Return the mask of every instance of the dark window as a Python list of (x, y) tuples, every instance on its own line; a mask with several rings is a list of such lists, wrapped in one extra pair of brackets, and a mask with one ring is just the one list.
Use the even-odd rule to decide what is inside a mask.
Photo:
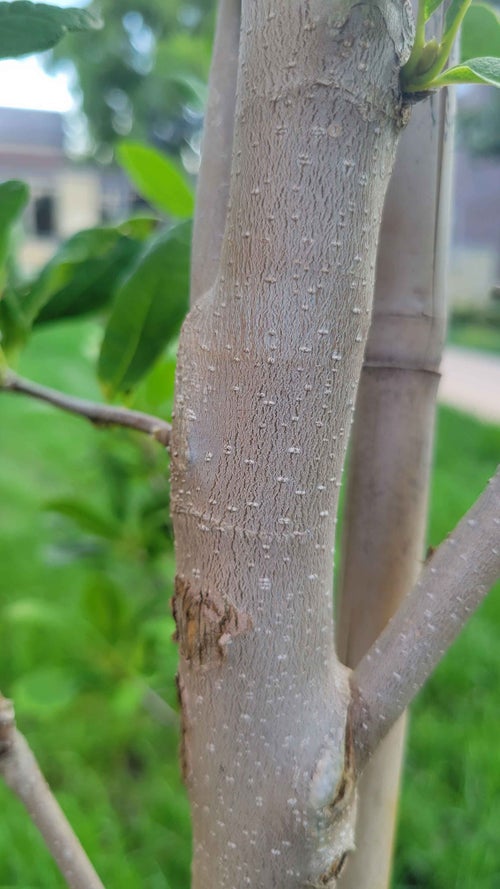
[(54, 199), (49, 194), (35, 199), (35, 230), (36, 234), (42, 237), (51, 236), (55, 234), (55, 224)]

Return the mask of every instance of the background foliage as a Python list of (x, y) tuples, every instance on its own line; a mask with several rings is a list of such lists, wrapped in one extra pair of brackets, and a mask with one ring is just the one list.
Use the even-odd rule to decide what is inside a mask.
[(98, 34), (83, 34), (68, 38), (55, 50), (52, 64), (57, 66), (70, 64), (76, 68), (78, 89), (81, 94), (83, 110), (90, 132), (94, 149), (99, 157), (110, 159), (109, 148), (124, 136), (146, 140), (176, 154), (201, 127), (202, 109), (209, 64), (215, 4), (213, 0), (97, 0), (92, 0), (87, 9), (101, 16), (106, 25)]
[[(177, 729), (169, 707), (176, 710), (175, 675), (177, 654), (168, 602), (173, 590), (173, 555), (168, 516), (167, 457), (160, 447), (121, 431), (95, 431), (82, 421), (28, 400), (4, 396), (0, 403), (0, 499), (3, 505), (0, 520), (0, 671), (2, 690), (15, 698), (20, 723), (107, 885), (135, 889), (187, 889), (190, 851), (188, 810), (177, 764)], [(495, 743), (498, 718), (500, 599), (498, 586), (433, 677), (413, 708), (393, 889), (496, 888), (500, 865), (497, 840), (500, 773)], [(440, 411), (429, 542), (437, 544), (474, 499), (494, 469), (500, 446), (500, 430), (447, 410)], [(24, 354), (20, 368), (29, 376), (83, 396), (98, 397), (94, 375), (95, 321), (75, 320), (39, 328)], [(0, 786), (0, 886), (27, 889), (53, 889), (64, 886), (22, 808)], [(85, 512), (53, 509), (53, 504), (86, 504), (102, 521), (86, 521)], [(164, 369), (165, 394), (172, 391)], [(102, 536), (110, 524), (115, 536)]]

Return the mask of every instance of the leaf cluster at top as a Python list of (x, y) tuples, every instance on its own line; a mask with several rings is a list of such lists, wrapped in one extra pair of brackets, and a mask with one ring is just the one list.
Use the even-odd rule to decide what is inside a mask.
[[(473, 3), (469, 0), (451, 0), (444, 17), (443, 33), (440, 40), (426, 40), (426, 23), (440, 8), (445, 0), (423, 0), (418, 11), (415, 41), (410, 58), (402, 70), (401, 77), (403, 92), (407, 94), (426, 91), (453, 84), (476, 83), (500, 86), (500, 19), (495, 9), (486, 3), (481, 2)], [(459, 64), (445, 68), (460, 28), (462, 26)]]
[(90, 30), (100, 28), (102, 24), (99, 19), (85, 10), (77, 8), (64, 8), (41, 3), (33, 3), (28, 0), (13, 0), (13, 2), (0, 2), (0, 59), (11, 58), (44, 51), (53, 47), (69, 32)]

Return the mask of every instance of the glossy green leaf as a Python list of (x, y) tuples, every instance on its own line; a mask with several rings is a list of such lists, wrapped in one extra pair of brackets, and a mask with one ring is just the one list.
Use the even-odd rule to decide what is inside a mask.
[(0, 344), (3, 351), (9, 359), (9, 363), (14, 367), (17, 355), (25, 343), (29, 333), (30, 326), (23, 312), (17, 293), (11, 287), (6, 287), (0, 300)]
[(192, 188), (185, 178), (170, 159), (155, 149), (135, 142), (122, 142), (117, 151), (117, 160), (132, 181), (139, 194), (147, 200), (152, 206), (169, 215), (181, 218), (187, 218), (192, 216), (194, 208), (194, 201)]
[(101, 308), (110, 302), (116, 288), (141, 251), (143, 241), (154, 226), (155, 220), (141, 220), (132, 220), (115, 227), (99, 227), (79, 232), (62, 245), (24, 295), (23, 309), (27, 317), (36, 324), (87, 314)]
[(101, 27), (100, 21), (85, 10), (76, 8), (64, 8), (41, 3), (33, 3), (26, 0), (14, 0), (14, 2), (0, 2), (0, 58), (11, 58), (47, 50), (57, 44), (68, 32), (89, 30)]
[(29, 199), (29, 190), (26, 184), (17, 180), (10, 180), (0, 184), (0, 343), (6, 354), (11, 355), (13, 350), (18, 348), (25, 340), (28, 326), (26, 321), (17, 295), (12, 288), (7, 286), (10, 252), (13, 227), (17, 222)]
[(135, 392), (133, 406), (136, 409), (159, 416), (168, 417), (172, 409), (174, 394), (176, 359), (174, 354), (168, 354), (160, 360), (156, 364), (143, 380)]
[(119, 223), (116, 227), (120, 234), (126, 237), (143, 241), (153, 233), (158, 227), (160, 221), (157, 216), (147, 215), (135, 215)]
[(442, 4), (445, 0), (425, 0), (424, 5), (424, 10), (425, 20), (427, 21), (431, 16)]
[(121, 391), (127, 391), (137, 384), (152, 366), (172, 338), (176, 336), (188, 306), (191, 223), (186, 222), (164, 232), (153, 242), (132, 270), (117, 293), (102, 345), (98, 368), (100, 378), (110, 397)]
[(471, 0), (451, 0), (446, 12), (444, 27), (444, 31), (443, 40), (446, 36), (446, 32), (450, 31), (455, 26), (457, 19), (461, 19), (470, 5)]
[(462, 26), (461, 34), (460, 57), (461, 61), (483, 57), (500, 57), (500, 17), (496, 9), (486, 3), (471, 4), (466, 14)]
[(460, 65), (448, 69), (440, 75), (432, 80), (427, 86), (431, 89), (448, 85), (471, 83), (485, 84), (500, 87), (500, 59), (489, 57), (470, 59)]
[(17, 180), (8, 180), (0, 184), (0, 285), (0, 289), (3, 288), (5, 280), (5, 263), (9, 252), (12, 228), (19, 218), (27, 203), (29, 198), (29, 188), (25, 183)]

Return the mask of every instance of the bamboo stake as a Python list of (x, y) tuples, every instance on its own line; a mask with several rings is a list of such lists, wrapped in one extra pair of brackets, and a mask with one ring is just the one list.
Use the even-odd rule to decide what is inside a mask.
[[(447, 120), (449, 115), (447, 95), (443, 92), (415, 108), (407, 130), (402, 137), (385, 206), (378, 257), (374, 312), (356, 407), (347, 492), (340, 593), (338, 645), (341, 658), (354, 669), (411, 588), (420, 568), (424, 542), (436, 396), (446, 317), (444, 278), (448, 235), (452, 141)], [(405, 726), (405, 721), (395, 726), (360, 780), (356, 851), (349, 859), (340, 883), (341, 889), (385, 889), (389, 884)]]
[(211, 66), (200, 170), (198, 178), (192, 248), (191, 275), (191, 300), (192, 304), (212, 286), (216, 279), (226, 219), (230, 180), (238, 59), (240, 16), (240, 0), (220, 0)]

